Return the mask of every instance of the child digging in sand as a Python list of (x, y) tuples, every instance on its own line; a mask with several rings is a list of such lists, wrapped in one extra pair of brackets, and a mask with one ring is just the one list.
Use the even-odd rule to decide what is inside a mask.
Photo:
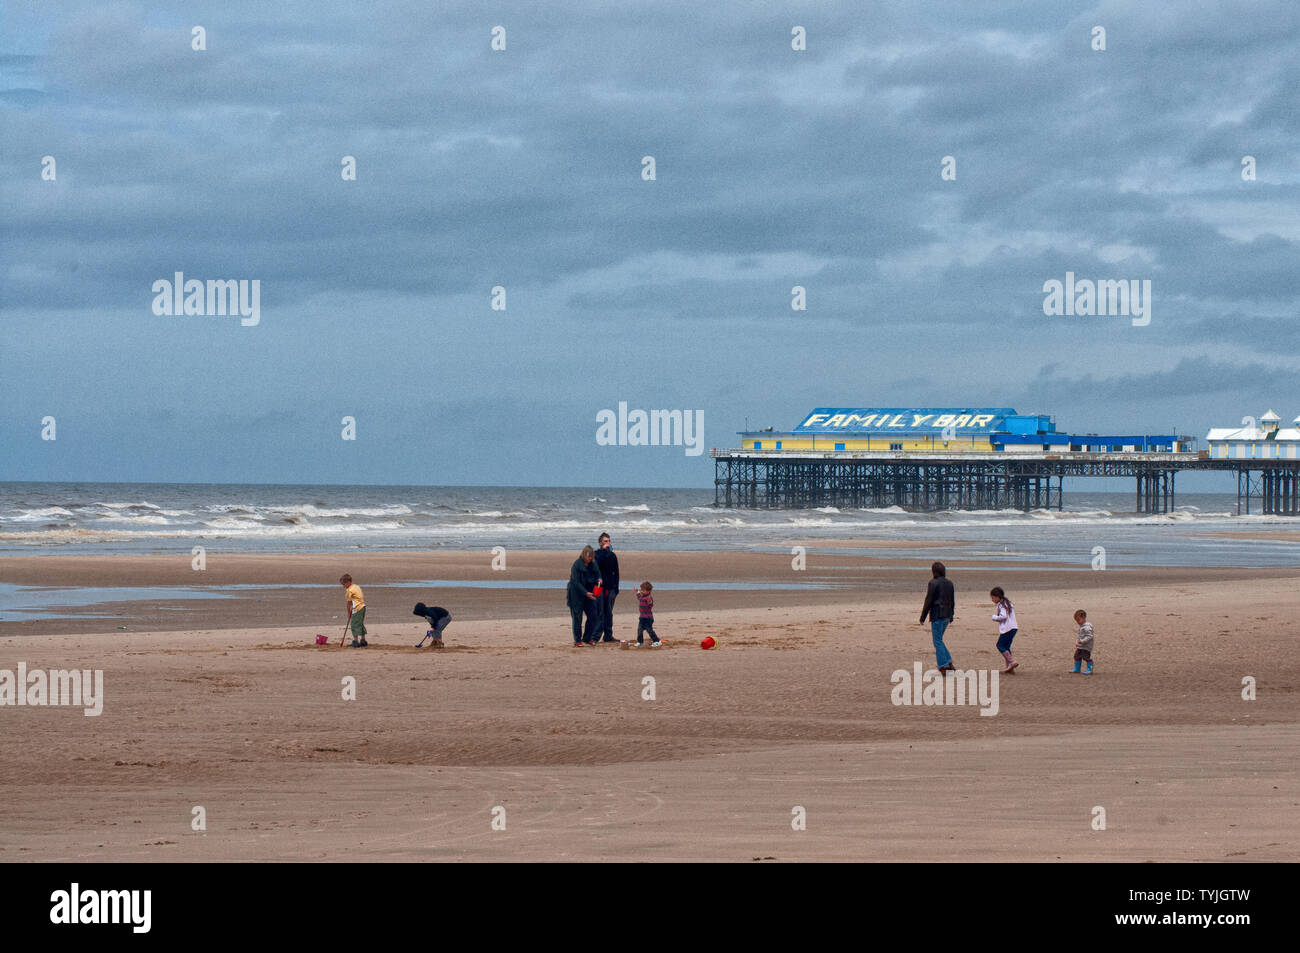
[(1010, 650), (1012, 642), (1018, 631), (1017, 622), (1014, 609), (1001, 587), (994, 587), (990, 592), (991, 600), (996, 605), (992, 619), (998, 623), (999, 636), (996, 645), (1006, 662), (1005, 674), (1013, 674), (1018, 665), (1014, 660)]
[(431, 647), (439, 649), (443, 648), (444, 644), (442, 634), (451, 621), (451, 613), (441, 606), (427, 606), (421, 601), (414, 606), (413, 614), (426, 620), (430, 627), (426, 631), (425, 635), (415, 647), (422, 648), (426, 639), (432, 638)]
[(1072, 674), (1081, 673), (1081, 663), (1086, 663), (1086, 674), (1093, 674), (1092, 650), (1094, 643), (1094, 636), (1092, 624), (1087, 621), (1087, 614), (1085, 610), (1079, 609), (1074, 614), (1073, 618), (1078, 627), (1076, 633), (1076, 647), (1074, 657), (1074, 665), (1068, 673)]
[(368, 643), (365, 637), (367, 633), (364, 623), (366, 605), (362, 591), (359, 586), (354, 584), (352, 578), (348, 573), (340, 577), (340, 583), (345, 589), (349, 621), (348, 626), (352, 634), (352, 640), (349, 647), (366, 647)]

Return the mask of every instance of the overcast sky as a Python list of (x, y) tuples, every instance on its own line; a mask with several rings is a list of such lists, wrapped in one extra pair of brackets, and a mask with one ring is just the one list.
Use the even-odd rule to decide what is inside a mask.
[[(4, 1), (0, 31), (0, 480), (710, 485), (712, 463), (681, 448), (598, 446), (596, 414), (626, 405), (703, 412), (705, 448), (733, 446), (743, 426), (792, 428), (815, 406), (1002, 406), (1054, 415), (1062, 430), (1204, 433), (1273, 407), (1288, 421), (1300, 413), (1300, 189), (1300, 6), (1291, 0), (1241, 2), (699, 3), (105, 3)], [(236, 316), (155, 316), (152, 285), (180, 270), (187, 278), (260, 280), (260, 324), (245, 328)], [(1043, 283), (1076, 277), (1152, 281), (1151, 324), (1139, 327), (1126, 316), (1045, 316)], [(807, 311), (791, 310), (793, 286), (806, 287)], [(341, 178), (343, 155), (356, 157), (356, 181)], [(341, 440), (343, 416), (356, 418), (356, 441)], [(805, 27), (807, 51), (792, 50), (792, 27)], [(506, 311), (491, 310), (493, 287), (506, 288)], [(57, 440), (40, 439), (44, 417), (56, 418)], [(192, 50), (193, 26), (206, 30), (206, 51)], [(940, 178), (944, 156), (955, 158), (956, 180)], [(506, 50), (491, 49), (495, 26), (505, 27)], [(643, 180), (643, 156), (654, 156), (656, 180)], [(1243, 156), (1255, 157), (1255, 181), (1243, 180)], [(54, 156), (56, 179), (42, 179), (43, 157)]]

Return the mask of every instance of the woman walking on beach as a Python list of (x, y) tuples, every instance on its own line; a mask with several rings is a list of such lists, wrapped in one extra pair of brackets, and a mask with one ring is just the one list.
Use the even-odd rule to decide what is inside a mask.
[(593, 645), (596, 637), (596, 597), (594, 590), (600, 578), (598, 569), (594, 564), (594, 549), (589, 545), (584, 547), (572, 566), (566, 594), (566, 602), (571, 612), (574, 645)]
[(939, 672), (956, 671), (952, 658), (944, 642), (944, 633), (955, 614), (955, 587), (946, 577), (946, 567), (937, 561), (932, 564), (932, 578), (929, 583), (919, 623), (924, 624), (928, 615), (931, 621), (932, 640), (935, 648), (938, 668)]
[(1005, 674), (1013, 674), (1018, 665), (1014, 660), (1010, 650), (1012, 642), (1018, 631), (1018, 626), (1013, 606), (1001, 587), (994, 587), (989, 593), (995, 608), (992, 618), (998, 625), (999, 637), (996, 644), (1006, 663)]

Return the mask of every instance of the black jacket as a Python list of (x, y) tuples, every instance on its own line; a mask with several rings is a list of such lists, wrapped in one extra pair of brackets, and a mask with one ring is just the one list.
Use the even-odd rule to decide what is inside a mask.
[(431, 623), (435, 624), (442, 619), (451, 615), (445, 608), (437, 606), (427, 606), (422, 602), (416, 604), (413, 610), (413, 614), (420, 617), (427, 618)]
[(572, 566), (566, 594), (566, 604), (571, 610), (583, 608), (587, 602), (586, 594), (592, 591), (600, 578), (599, 571), (595, 563), (587, 564), (579, 557)]
[(605, 591), (613, 593), (619, 592), (619, 571), (618, 558), (611, 548), (604, 548), (595, 550), (595, 563), (599, 570), (600, 577)]
[(940, 576), (931, 578), (928, 586), (920, 621), (925, 622), (928, 614), (934, 620), (952, 619), (955, 612), (955, 590), (953, 584), (945, 577)]

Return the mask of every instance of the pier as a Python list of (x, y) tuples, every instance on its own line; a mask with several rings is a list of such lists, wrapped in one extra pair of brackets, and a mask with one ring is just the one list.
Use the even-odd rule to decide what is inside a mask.
[(761, 508), (865, 507), (870, 508), (898, 507), (915, 511), (994, 509), (1062, 509), (1064, 478), (1104, 477), (1134, 479), (1136, 512), (1147, 514), (1170, 513), (1175, 507), (1175, 475), (1188, 470), (1219, 470), (1237, 474), (1237, 513), (1300, 516), (1300, 459), (1220, 459), (1198, 452), (982, 452), (922, 453), (907, 451), (714, 450), (710, 454), (715, 464), (715, 506)]

